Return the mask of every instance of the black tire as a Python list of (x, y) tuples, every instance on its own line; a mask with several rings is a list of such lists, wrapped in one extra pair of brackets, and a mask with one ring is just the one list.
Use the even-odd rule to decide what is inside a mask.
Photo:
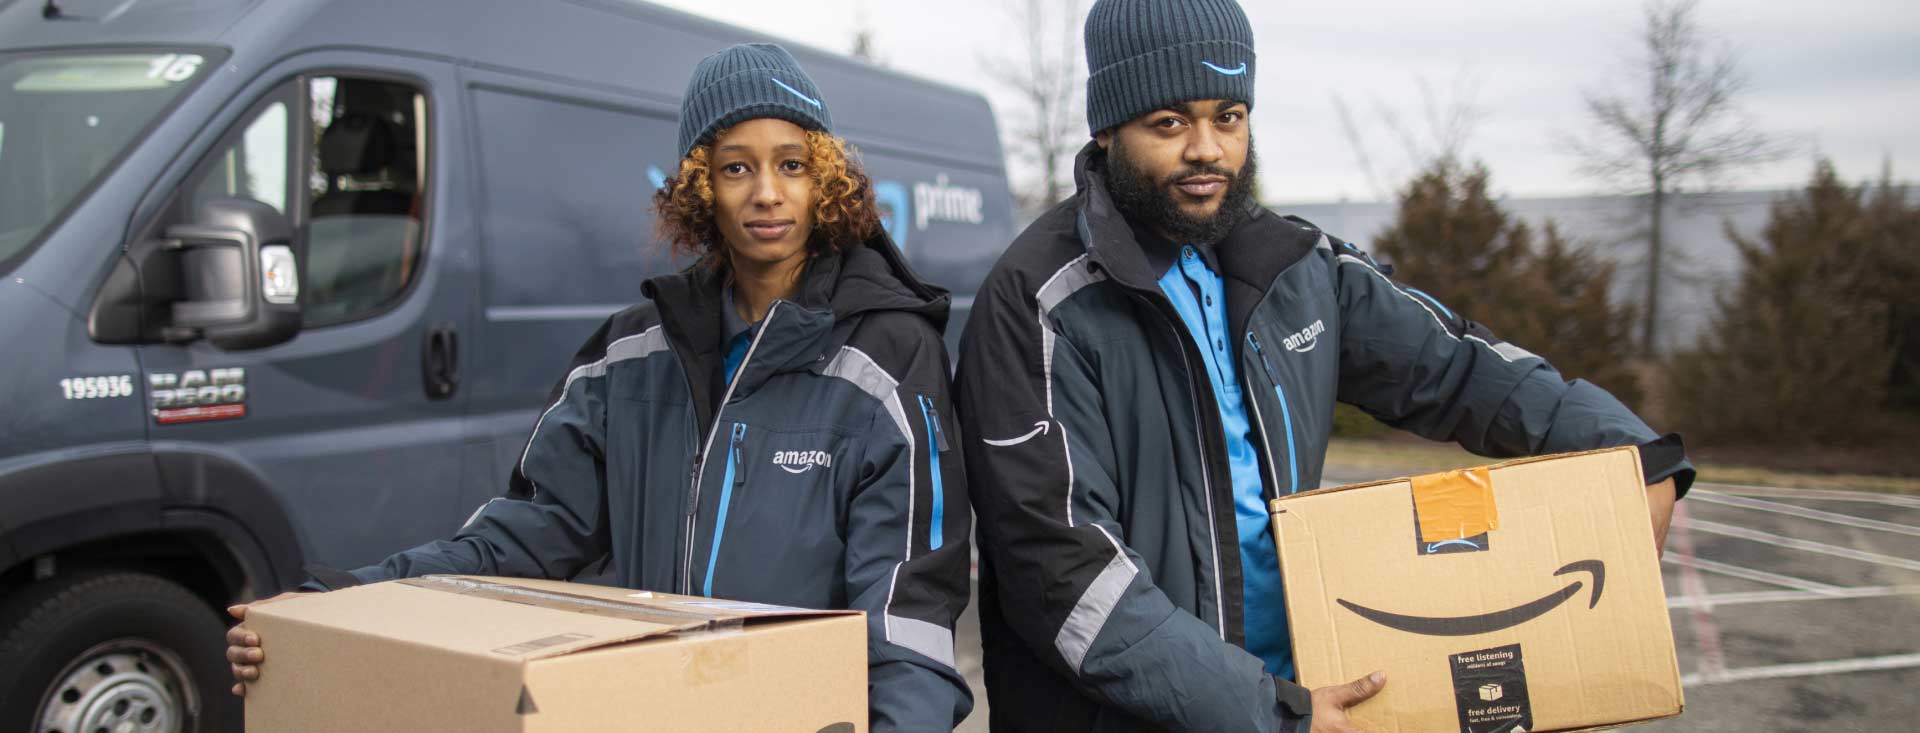
[[(62, 576), (28, 585), (0, 604), (0, 730), (38, 733), (42, 703), (52, 703), (62, 695), (50, 687), (70, 677), (83, 657), (106, 660), (128, 667), (127, 660), (138, 660), (138, 672), (147, 673), (149, 662), (160, 671), (150, 678), (168, 681), (160, 705), (179, 718), (181, 733), (224, 733), (241, 730), (242, 707), (229, 692), (231, 673), (224, 656), (224, 625), (218, 612), (181, 585), (156, 576), (138, 573), (93, 571)], [(102, 683), (88, 687), (89, 694), (66, 693), (66, 703), (91, 700), (95, 690), (128, 689), (128, 685)], [(113, 667), (93, 666), (104, 674)], [(147, 687), (126, 694), (142, 695)]]

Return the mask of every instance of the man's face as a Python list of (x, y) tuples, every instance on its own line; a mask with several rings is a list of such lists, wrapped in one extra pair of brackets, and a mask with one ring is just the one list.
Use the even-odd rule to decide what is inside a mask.
[(1108, 152), (1108, 187), (1122, 211), (1176, 242), (1216, 242), (1236, 225), (1249, 198), (1256, 170), (1245, 104), (1228, 100), (1199, 100), (1151, 112), (1096, 135), (1096, 142)]

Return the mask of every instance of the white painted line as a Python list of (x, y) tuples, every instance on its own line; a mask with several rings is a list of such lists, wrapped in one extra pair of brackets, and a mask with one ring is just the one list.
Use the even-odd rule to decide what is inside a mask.
[(1920, 572), (1920, 561), (1875, 553), (1861, 551), (1850, 548), (1805, 540), (1703, 520), (1691, 519), (1683, 520), (1676, 518), (1673, 526), (1686, 526), (1700, 531), (1770, 544), (1783, 547)]
[(1852, 527), (1916, 536), (1920, 536), (1920, 527), (1857, 517), (1776, 502), (1709, 491), (1694, 491), (1689, 493), (1688, 499), (1692, 500), (1786, 515)]
[(1801, 591), (1818, 592), (1837, 589), (1840, 587), (1814, 581), (1722, 563), (1693, 556), (1688, 556), (1669, 551), (1663, 559), (1667, 562), (1683, 567), (1696, 569), (1751, 581), (1786, 587)]
[(1811, 499), (1873, 503), (1911, 508), (1920, 508), (1920, 497), (1874, 492), (1849, 491), (1826, 489), (1802, 489), (1755, 486), (1706, 482), (1696, 482), (1695, 488), (1708, 488), (1722, 493), (1790, 499)]
[(1855, 672), (1902, 669), (1920, 667), (1920, 654), (1901, 654), (1885, 656), (1731, 669), (1713, 675), (1691, 674), (1682, 676), (1682, 683), (1689, 686), (1768, 679), (1824, 675)]
[(1839, 588), (1823, 591), (1769, 591), (1717, 594), (1699, 597), (1684, 596), (1668, 599), (1669, 609), (1691, 608), (1697, 605), (1706, 604), (1716, 606), (1818, 600), (1838, 600), (1912, 595), (1920, 595), (1920, 586), (1884, 586)]

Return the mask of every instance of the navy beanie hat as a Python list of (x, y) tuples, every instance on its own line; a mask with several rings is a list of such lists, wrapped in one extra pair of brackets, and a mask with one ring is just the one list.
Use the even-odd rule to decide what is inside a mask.
[(815, 84), (789, 52), (776, 44), (754, 43), (732, 46), (703, 58), (694, 70), (682, 102), (678, 133), (680, 155), (684, 157), (697, 145), (710, 142), (719, 131), (749, 119), (774, 118), (788, 121), (809, 130), (831, 132), (831, 117)]
[(1236, 0), (1098, 0), (1090, 10), (1083, 34), (1090, 77), (1087, 88), (1087, 116), (1091, 133), (1097, 133), (1157, 109), (1198, 99), (1228, 99), (1253, 104), (1255, 57), (1250, 23)]

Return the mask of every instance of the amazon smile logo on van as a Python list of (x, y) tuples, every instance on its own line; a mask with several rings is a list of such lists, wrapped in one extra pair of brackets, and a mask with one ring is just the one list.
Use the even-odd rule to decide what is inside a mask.
[[(1513, 627), (1550, 612), (1578, 594), (1585, 585), (1583, 581), (1576, 580), (1561, 589), (1533, 601), (1503, 610), (1471, 616), (1451, 617), (1434, 617), (1407, 615), (1369, 608), (1344, 599), (1336, 599), (1337, 603), (1361, 617), (1390, 628), (1416, 634), (1436, 636), (1467, 636), (1494, 632)], [(1603, 590), (1605, 570), (1603, 561), (1595, 559), (1572, 562), (1555, 571), (1555, 576), (1578, 572), (1590, 573), (1593, 584), (1588, 609), (1596, 607)]]
[(1317, 345), (1317, 337), (1326, 331), (1322, 320), (1317, 320), (1309, 326), (1286, 336), (1283, 340), (1283, 344), (1286, 349), (1298, 353), (1305, 353), (1313, 350)]
[(811, 470), (816, 467), (831, 468), (832, 458), (831, 454), (821, 451), (776, 451), (773, 458), (773, 464), (792, 474), (801, 474)]

